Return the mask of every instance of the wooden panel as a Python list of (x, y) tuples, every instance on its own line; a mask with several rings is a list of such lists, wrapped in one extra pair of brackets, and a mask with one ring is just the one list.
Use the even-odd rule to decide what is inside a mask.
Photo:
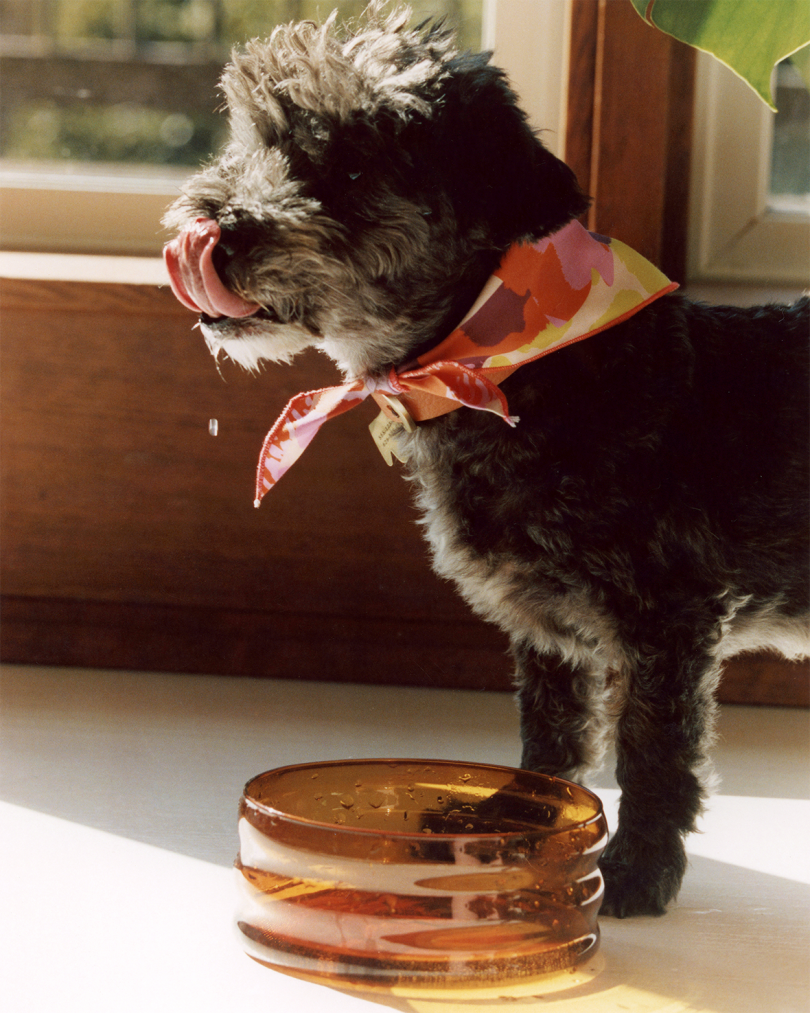
[[(3, 345), (2, 520), (3, 658), (14, 661), (392, 682), (507, 686), (509, 669), (503, 637), (474, 619), (450, 587), (433, 576), (401, 475), (384, 464), (366, 430), (375, 408), (369, 404), (325, 428), (297, 467), (256, 510), (252, 505), (255, 468), (263, 435), (290, 395), (336, 379), (330, 362), (313, 352), (292, 367), (269, 368), (259, 379), (224, 365), (220, 377), (189, 314), (165, 291), (138, 286), (6, 280), (1, 283)], [(211, 416), (219, 420), (219, 436), (207, 433)]]
[(673, 39), (669, 39), (670, 52), (668, 82), (667, 121), (667, 154), (663, 217), (661, 228), (661, 267), (668, 276), (682, 284), (687, 281), (687, 261), (689, 202), (696, 73), (696, 50)]
[(314, 592), (311, 612), (302, 604), (289, 603), (289, 608), (237, 609), (38, 599), (3, 597), (3, 659), (39, 664), (313, 680), (497, 690), (510, 689), (509, 662), (496, 634), (482, 622), (438, 618), (380, 617), (370, 609), (358, 609), (355, 614), (317, 613), (319, 593)]
[[(630, 3), (602, 2), (600, 6), (601, 27), (599, 45), (594, 118), (594, 139), (591, 160), (591, 189), (595, 202), (591, 210), (593, 228), (623, 240), (655, 263), (660, 263), (667, 148), (666, 117), (658, 97), (666, 96), (669, 70), (669, 46), (667, 37), (643, 25)], [(639, 24), (644, 38), (639, 37)]]
[(591, 161), (593, 146), (595, 89), (600, 22), (599, 15), (599, 0), (572, 0), (572, 14), (569, 71), (569, 91), (567, 107), (565, 161), (573, 169), (584, 192), (593, 195), (591, 183)]
[(743, 655), (727, 663), (718, 698), (725, 703), (810, 707), (810, 662), (790, 662), (769, 653)]
[(627, 0), (573, 0), (566, 159), (593, 200), (587, 220), (589, 229), (623, 240), (662, 268), (674, 281), (685, 282), (686, 241), (695, 51), (645, 24)]

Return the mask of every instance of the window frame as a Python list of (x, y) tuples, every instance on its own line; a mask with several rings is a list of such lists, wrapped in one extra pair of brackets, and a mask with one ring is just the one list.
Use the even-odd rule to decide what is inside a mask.
[[(114, 165), (98, 166), (39, 166), (2, 160), (0, 164), (0, 249), (65, 253), (158, 256), (167, 237), (159, 222), (166, 207), (179, 194), (181, 185), (194, 169), (150, 169), (134, 173), (131, 166)], [(536, 18), (536, 0), (484, 0), (482, 48), (494, 50), (494, 63), (505, 68), (533, 124), (543, 131), (544, 142), (560, 157), (564, 152), (571, 0), (552, 0), (546, 6), (543, 19)]]
[(691, 282), (743, 282), (805, 287), (810, 281), (810, 217), (799, 212), (773, 210), (767, 205), (774, 115), (733, 71), (701, 51), (697, 63), (696, 94), (690, 198), (688, 273)]

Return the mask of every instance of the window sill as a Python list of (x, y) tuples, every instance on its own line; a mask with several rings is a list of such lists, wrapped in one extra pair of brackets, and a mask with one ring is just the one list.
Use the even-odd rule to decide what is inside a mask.
[[(420, 756), (438, 747), (440, 756), (514, 765), (518, 752), (517, 715), (510, 694), (224, 678), (7, 666), (2, 670), (4, 692), (0, 806), (0, 850), (8, 873), (4, 887), (4, 989), (8, 1009), (82, 1011), (107, 1009), (220, 1011), (233, 1008), (370, 1013), (379, 1007), (370, 1001), (276, 974), (245, 957), (233, 937), (233, 860), (237, 847), (235, 807), (245, 779), (262, 769), (309, 760), (386, 755)], [(655, 1013), (679, 1013), (691, 1010), (799, 1010), (804, 1004), (808, 971), (807, 850), (808, 816), (806, 715), (769, 709), (723, 708), (715, 754), (725, 793), (711, 799), (697, 833), (687, 839), (691, 863), (679, 900), (663, 919), (601, 919), (602, 940), (596, 977), (575, 989), (523, 1000), (522, 1011), (601, 1013), (630, 1008)], [(448, 1004), (380, 997), (382, 1005), (400, 1010), (447, 1010)], [(613, 830), (618, 791), (598, 786)], [(487, 1009), (515, 1010), (514, 997), (484, 1002)]]
[(81, 282), (98, 282), (139, 285), (168, 285), (168, 277), (163, 260), (159, 257), (151, 257), (53, 253), (39, 253), (19, 251), (0, 251), (0, 278), (14, 280)]

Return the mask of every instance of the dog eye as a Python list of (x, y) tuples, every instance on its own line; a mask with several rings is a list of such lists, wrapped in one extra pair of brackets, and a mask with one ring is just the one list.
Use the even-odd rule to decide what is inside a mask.
[(357, 179), (362, 175), (362, 171), (354, 171), (348, 173), (349, 179), (353, 181)]

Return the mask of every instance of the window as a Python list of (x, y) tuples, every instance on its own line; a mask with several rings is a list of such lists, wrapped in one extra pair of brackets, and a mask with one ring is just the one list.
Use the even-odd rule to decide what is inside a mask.
[[(226, 119), (215, 110), (221, 100), (216, 85), (231, 45), (256, 35), (267, 35), (275, 24), (339, 8), (342, 17), (354, 17), (364, 9), (367, 0), (55, 0), (0, 0), (0, 73), (4, 97), (0, 129), (0, 198), (2, 202), (2, 244), (5, 249), (158, 254), (165, 238), (159, 220), (183, 178), (224, 140)], [(496, 48), (498, 62), (508, 68), (529, 110), (549, 110), (536, 122), (550, 131), (546, 141), (560, 149), (561, 125), (568, 0), (551, 0), (544, 23), (536, 17), (535, 0), (410, 0), (415, 19), (443, 14), (458, 29), (463, 48)]]
[(798, 71), (789, 59), (779, 64), (776, 70), (776, 101), (778, 109), (772, 123), (771, 163), (767, 203), (770, 210), (791, 213), (801, 216), (810, 216), (810, 92)]
[(689, 278), (699, 281), (744, 281), (803, 286), (810, 282), (810, 130), (809, 125), (810, 97), (795, 69), (786, 62), (777, 69), (777, 101), (781, 111), (775, 116), (737, 76), (708, 55), (700, 52), (698, 61), (694, 150), (691, 196)]

